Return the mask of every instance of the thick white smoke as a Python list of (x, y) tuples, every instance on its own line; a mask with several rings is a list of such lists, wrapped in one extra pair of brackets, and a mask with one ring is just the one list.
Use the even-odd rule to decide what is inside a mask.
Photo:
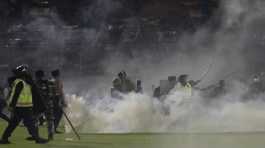
[[(180, 133), (193, 132), (249, 132), (264, 131), (265, 129), (264, 125), (265, 119), (264, 115), (265, 111), (263, 107), (265, 103), (262, 101), (242, 102), (240, 97), (244, 94), (246, 88), (240, 83), (233, 87), (240, 87), (238, 88), (234, 88), (227, 94), (219, 98), (210, 98), (214, 100), (206, 100), (195, 92), (191, 100), (183, 100), (182, 95), (177, 92), (168, 96), (165, 102), (163, 103), (145, 94), (137, 94), (133, 93), (122, 96), (125, 98), (121, 100), (106, 96), (91, 103), (84, 101), (89, 98), (85, 98), (76, 96), (69, 96), (70, 105), (68, 110), (70, 118), (74, 121), (75, 126), (82, 132), (89, 133), (89, 132), (104, 133), (120, 133), (143, 132), (176, 132)], [(70, 130), (69, 126), (67, 126), (68, 133)]]
[[(68, 112), (71, 118), (76, 122), (75, 124), (81, 132), (114, 133), (141, 132), (252, 132), (265, 130), (264, 103), (262, 99), (265, 95), (261, 95), (248, 102), (243, 102), (242, 97), (247, 91), (247, 86), (239, 81), (231, 81), (228, 93), (221, 97), (206, 99), (201, 96), (199, 92), (194, 93), (192, 99), (184, 103), (178, 93), (169, 95), (164, 103), (162, 103), (151, 97), (151, 93), (137, 94), (132, 93), (124, 96), (124, 100), (120, 100), (109, 97), (107, 87), (102, 86), (102, 83), (96, 84), (94, 88), (99, 88), (103, 90), (103, 95), (94, 95), (90, 89), (84, 96), (78, 96), (72, 95), (68, 96), (70, 104)], [(221, 79), (228, 74), (236, 71), (238, 75), (244, 73), (248, 70), (254, 70), (249, 67), (255, 67), (253, 60), (245, 53), (253, 48), (258, 52), (253, 54), (263, 53), (257, 49), (262, 49), (258, 43), (254, 42), (252, 38), (256, 36), (258, 38), (263, 35), (259, 32), (264, 30), (262, 26), (264, 17), (264, 1), (260, 0), (253, 1), (247, 0), (228, 0), (222, 1), (221, 16), (222, 18), (219, 30), (212, 31), (207, 25), (193, 34), (183, 34), (177, 43), (166, 48), (178, 48), (175, 52), (165, 53), (165, 60), (153, 61), (152, 54), (148, 55), (140, 55), (139, 58), (132, 60), (115, 56), (111, 57), (105, 61), (105, 70), (110, 74), (123, 69), (127, 70), (135, 78), (142, 78), (145, 86), (149, 92), (151, 84), (157, 84), (159, 80), (165, 78), (164, 76), (173, 75), (183, 73), (189, 73), (194, 79), (198, 79), (205, 71), (210, 63), (214, 61), (214, 66), (204, 82), (205, 84), (214, 83), (216, 79)], [(105, 80), (103, 84), (111, 85), (111, 81), (107, 84)], [(107, 80), (111, 80), (109, 75)]]

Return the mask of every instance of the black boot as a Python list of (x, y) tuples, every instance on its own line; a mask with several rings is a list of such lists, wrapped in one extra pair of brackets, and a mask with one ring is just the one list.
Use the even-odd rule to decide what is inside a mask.
[(51, 141), (55, 138), (54, 137), (53, 134), (49, 134), (48, 136), (48, 140)]
[(8, 139), (2, 139), (1, 141), (0, 139), (0, 144), (11, 144)]
[(48, 140), (46, 139), (40, 138), (36, 138), (35, 142), (38, 144), (44, 144), (48, 143)]
[(26, 140), (29, 141), (34, 141), (36, 139), (33, 137), (27, 137)]

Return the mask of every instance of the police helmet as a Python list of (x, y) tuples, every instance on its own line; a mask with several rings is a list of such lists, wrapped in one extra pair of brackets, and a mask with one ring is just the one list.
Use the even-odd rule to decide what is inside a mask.
[(29, 72), (29, 69), (28, 65), (22, 64), (24, 65), (17, 66), (14, 70), (13, 68), (13, 73), (16, 75), (25, 74)]

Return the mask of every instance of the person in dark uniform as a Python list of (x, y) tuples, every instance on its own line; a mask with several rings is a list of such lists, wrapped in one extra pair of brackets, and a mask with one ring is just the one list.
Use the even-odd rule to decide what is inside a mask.
[[(31, 86), (32, 92), (33, 108), (33, 117), (35, 121), (35, 125), (38, 130), (39, 126), (39, 121), (41, 117), (43, 117), (44, 114), (46, 110), (46, 106), (45, 102), (46, 103), (41, 96), (41, 94), (38, 87), (37, 87), (36, 83), (31, 76), (28, 76), (27, 81)], [(31, 136), (32, 137), (25, 138), (30, 141), (34, 141), (35, 139), (32, 133)], [(30, 134), (30, 131), (29, 132)]]
[(9, 100), (10, 101), (9, 108), (9, 109), (12, 114), (10, 121), (2, 136), (2, 138), (0, 142), (2, 144), (8, 144), (10, 143), (8, 139), (12, 134), (15, 129), (23, 119), (24, 124), (27, 128), (29, 133), (31, 134), (34, 139), (36, 143), (41, 144), (47, 143), (48, 141), (44, 139), (39, 137), (38, 130), (38, 129), (35, 125), (35, 120), (33, 114), (33, 98), (32, 91), (31, 80), (29, 80), (30, 76), (28, 69), (28, 67), (24, 65), (20, 65), (22, 66), (19, 66), (13, 71), (16, 76), (16, 78), (12, 85), (12, 88)]
[(127, 77), (127, 73), (124, 71), (118, 73), (117, 78), (114, 79), (112, 83), (113, 85), (113, 87), (111, 89), (111, 96), (115, 98), (122, 99), (122, 96), (119, 94), (127, 94), (132, 92), (136, 92), (136, 87), (134, 83)]
[(127, 75), (128, 74), (124, 71), (123, 71), (118, 74), (118, 78), (120, 85), (121, 90), (120, 92), (124, 94), (129, 94), (127, 93), (135, 92), (136, 88), (135, 84), (131, 81)]
[(154, 87), (153, 97), (159, 99), (160, 99), (161, 95), (160, 90), (160, 86), (155, 88)]
[(49, 81), (49, 85), (50, 93), (52, 94), (49, 94), (55, 98), (53, 98), (54, 112), (54, 116), (55, 120), (54, 121), (55, 133), (62, 133), (57, 130), (60, 122), (62, 118), (63, 114), (63, 109), (67, 106), (66, 103), (63, 90), (63, 84), (61, 79), (60, 78), (60, 72), (59, 70), (55, 70), (51, 72), (52, 77)]
[(141, 93), (142, 95), (143, 91), (142, 82), (141, 80), (137, 80), (136, 85), (136, 93)]
[(134, 81), (133, 83), (132, 80), (126, 75), (128, 74), (124, 71), (122, 72), (123, 74), (123, 76), (121, 80), (122, 80), (122, 89), (123, 93), (127, 94), (133, 92), (135, 92), (136, 88)]
[(36, 82), (36, 86), (38, 90), (39, 94), (39, 96), (45, 103), (46, 108), (45, 113), (45, 117), (47, 122), (48, 130), (48, 140), (53, 140), (54, 130), (54, 123), (53, 100), (52, 101), (53, 97), (49, 93), (48, 80), (45, 79), (45, 75), (44, 71), (40, 70), (39, 70), (35, 72)]

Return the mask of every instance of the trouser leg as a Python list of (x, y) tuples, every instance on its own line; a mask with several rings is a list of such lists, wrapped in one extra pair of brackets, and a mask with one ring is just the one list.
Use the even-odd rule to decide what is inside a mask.
[(53, 139), (54, 132), (55, 132), (54, 122), (55, 121), (51, 120), (46, 121), (48, 122), (48, 139), (51, 140)]
[(8, 140), (8, 139), (12, 134), (13, 132), (19, 124), (21, 120), (21, 118), (20, 111), (15, 111), (13, 117), (11, 118), (9, 123), (8, 124), (8, 125), (3, 134), (2, 137), (3, 140)]
[[(28, 133), (32, 136), (30, 137), (33, 137), (33, 139), (36, 134), (33, 132), (37, 132), (37, 135), (39, 135), (39, 134), (38, 130), (39, 132), (38, 127), (39, 129), (38, 120), (38, 116), (36, 115), (31, 117), (33, 117), (33, 118), (29, 120), (34, 120), (30, 122), (34, 122), (34, 128), (37, 128), (34, 130), (31, 129), (33, 128), (27, 128)], [(23, 122), (26, 127), (31, 126), (28, 119), (26, 121), (24, 118)]]
[(32, 109), (25, 109), (25, 110), (23, 114), (23, 120), (26, 127), (29, 133), (34, 139), (38, 139), (39, 138), (38, 127), (36, 123), (36, 120), (34, 116), (33, 115)]
[(49, 139), (53, 139), (53, 137), (55, 130), (54, 121), (53, 114), (52, 110), (48, 110), (46, 113), (47, 122), (47, 126)]
[(9, 122), (10, 120), (10, 119), (4, 112), (4, 111), (6, 107), (7, 106), (3, 103), (0, 103), (0, 118), (1, 118), (6, 121)]
[(62, 118), (63, 114), (63, 110), (60, 104), (60, 99), (62, 99), (58, 96), (54, 98), (54, 104), (53, 102), (54, 106), (53, 104), (54, 108), (54, 119), (55, 117), (54, 121), (55, 131), (56, 131)]
[(8, 117), (4, 114), (1, 112), (0, 113), (0, 118), (1, 118), (6, 121), (9, 122), (10, 121), (9, 117)]
[(62, 109), (60, 108), (56, 111), (55, 116), (55, 123), (54, 121), (55, 127), (55, 131), (57, 129), (59, 125), (63, 115)]

